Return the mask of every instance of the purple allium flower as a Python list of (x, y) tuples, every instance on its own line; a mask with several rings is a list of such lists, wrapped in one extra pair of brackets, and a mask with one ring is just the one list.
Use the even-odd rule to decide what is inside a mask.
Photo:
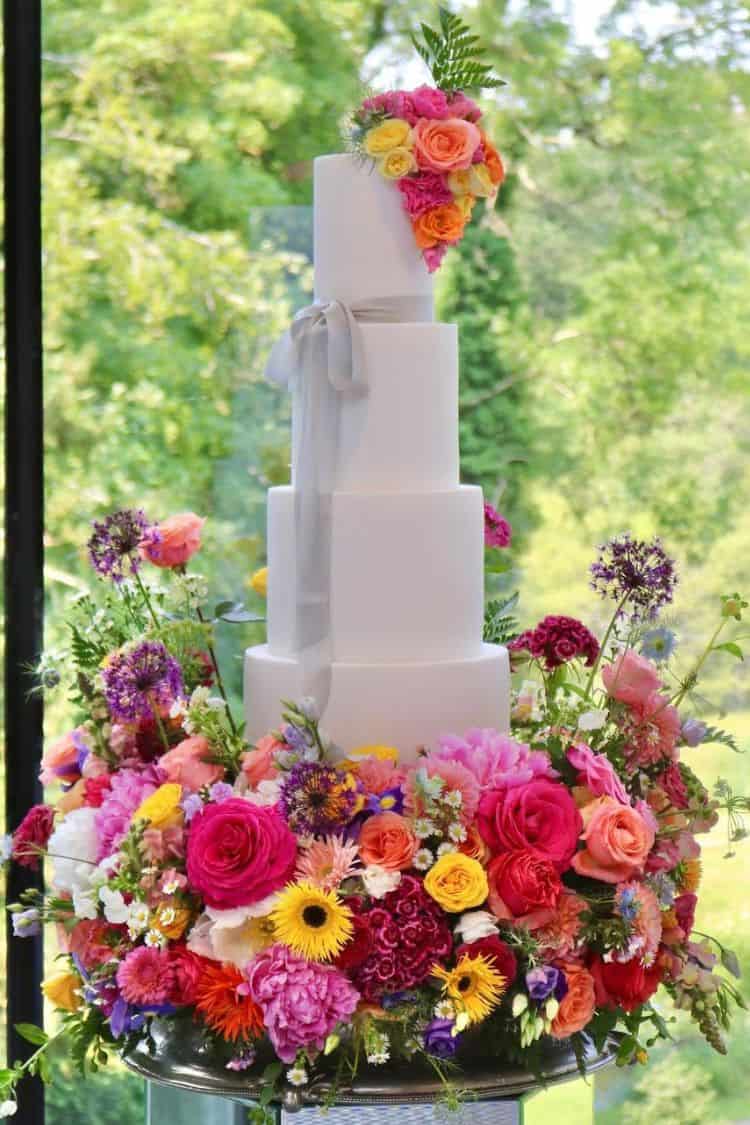
[(655, 618), (660, 608), (672, 601), (677, 580), (675, 564), (666, 554), (658, 537), (648, 541), (634, 539), (627, 532), (612, 539), (599, 547), (599, 556), (590, 568), (591, 586), (600, 596), (619, 602), (627, 598), (627, 611), (632, 618), (651, 619)]
[(510, 525), (506, 519), (499, 514), (493, 506), (485, 501), (484, 508), (484, 539), (486, 547), (495, 548), (507, 548), (511, 542), (512, 533)]
[(567, 984), (564, 973), (552, 966), (540, 966), (527, 972), (525, 979), (530, 998), (541, 1003), (553, 995), (560, 1001), (567, 992)]
[(12, 913), (11, 916), (13, 935), (20, 938), (36, 936), (41, 933), (41, 921), (40, 914), (37, 908), (32, 907), (22, 911)]
[(105, 521), (93, 521), (93, 532), (87, 543), (91, 564), (100, 576), (108, 578), (118, 584), (126, 577), (137, 572), (141, 564), (140, 545), (147, 532), (152, 530), (142, 510), (125, 509), (107, 516)]
[(453, 1034), (454, 1024), (453, 1019), (443, 1019), (435, 1018), (425, 1028), (422, 1036), (424, 1049), (428, 1055), (441, 1059), (453, 1058), (460, 1044), (461, 1036)]
[(706, 723), (693, 717), (690, 717), (682, 723), (681, 733), (685, 744), (691, 747), (699, 746), (705, 737), (708, 728)]
[(578, 620), (570, 617), (558, 615), (548, 615), (533, 629), (522, 633), (507, 646), (512, 651), (527, 651), (536, 660), (540, 661), (547, 672), (551, 672), (562, 665), (576, 658), (582, 659), (587, 667), (593, 666), (599, 653), (599, 643), (594, 635)]
[(127, 723), (152, 718), (156, 708), (170, 706), (183, 692), (183, 681), (180, 666), (169, 654), (163, 643), (159, 641), (145, 641), (115, 653), (103, 670), (105, 696), (112, 715), (115, 720)]
[(349, 778), (338, 771), (332, 766), (316, 762), (301, 762), (293, 767), (281, 786), (280, 809), (291, 829), (298, 834), (319, 834), (338, 830), (345, 826), (353, 816), (357, 801), (357, 791)]

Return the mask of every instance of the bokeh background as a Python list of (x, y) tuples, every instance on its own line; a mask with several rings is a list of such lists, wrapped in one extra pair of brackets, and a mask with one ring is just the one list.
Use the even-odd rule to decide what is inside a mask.
[[(507, 162), (508, 178), (494, 212), (481, 215), (439, 275), (439, 315), (459, 324), (461, 336), (461, 441), (464, 480), (480, 483), (515, 528), (511, 570), (492, 580), (499, 590), (521, 589), (520, 614), (529, 625), (545, 612), (572, 613), (597, 628), (603, 612), (588, 591), (586, 572), (596, 543), (619, 530), (660, 535), (680, 561), (681, 587), (669, 622), (681, 632), (680, 661), (687, 665), (717, 615), (718, 594), (750, 589), (750, 117), (750, 14), (741, 0), (636, 3), (477, 0), (452, 4), (484, 38), (507, 88), (483, 100), (490, 130)], [(209, 517), (202, 563), (218, 598), (238, 596), (261, 608), (246, 580), (263, 561), (265, 489), (288, 479), (288, 402), (261, 380), (267, 349), (311, 290), (311, 169), (314, 156), (341, 149), (341, 122), (365, 91), (426, 80), (407, 37), (419, 17), (434, 22), (435, 7), (416, 0), (48, 0), (44, 9), (44, 183), (48, 646), (64, 648), (62, 621), (71, 597), (90, 581), (83, 549), (90, 520), (115, 507), (142, 505), (154, 520), (187, 507)], [(596, 1125), (659, 1121), (691, 1125), (750, 1122), (750, 1023), (740, 1021), (724, 1062), (678, 1020), (674, 1046), (657, 1050), (652, 1069), (613, 1073), (596, 1082)], [(724, 823), (707, 842), (702, 917), (750, 963), (747, 852), (728, 859)], [(53, 1122), (135, 1125), (143, 1115), (140, 1085), (115, 1073), (82, 1091), (62, 1057), (63, 1083), (50, 1094)], [(735, 730), (742, 745), (750, 734), (750, 701), (744, 664), (723, 653), (709, 669), (699, 710)], [(747, 760), (725, 747), (690, 752), (704, 780), (747, 784)], [(252, 627), (226, 627), (221, 652), (237, 692), (242, 647), (258, 638)], [(66, 721), (63, 702), (48, 711), (48, 734)]]

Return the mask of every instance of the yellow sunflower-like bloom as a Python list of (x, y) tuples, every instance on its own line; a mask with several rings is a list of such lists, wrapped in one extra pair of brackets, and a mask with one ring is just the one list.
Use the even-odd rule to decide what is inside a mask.
[(452, 1000), (458, 1013), (463, 1013), (469, 1024), (480, 1022), (487, 1017), (500, 1001), (506, 989), (506, 979), (493, 967), (492, 963), (487, 957), (463, 955), (453, 970), (447, 970), (438, 965), (433, 966), (432, 975), (443, 981), (443, 993)]
[(336, 955), (351, 938), (353, 931), (351, 911), (333, 891), (326, 891), (310, 882), (303, 881), (288, 885), (280, 895), (276, 905), (270, 916), (276, 939), (310, 960), (325, 961)]
[(424, 887), (428, 894), (448, 913), (459, 913), (479, 906), (488, 896), (489, 890), (486, 873), (479, 861), (467, 855), (458, 852), (442, 855), (429, 871), (424, 881)]
[(248, 584), (253, 591), (264, 598), (267, 597), (268, 571), (268, 566), (259, 569), (254, 572), (248, 581)]
[(151, 828), (164, 829), (180, 823), (183, 817), (183, 813), (179, 806), (182, 795), (182, 787), (176, 783), (170, 782), (162, 785), (153, 793), (144, 799), (133, 815), (133, 821), (146, 821)]

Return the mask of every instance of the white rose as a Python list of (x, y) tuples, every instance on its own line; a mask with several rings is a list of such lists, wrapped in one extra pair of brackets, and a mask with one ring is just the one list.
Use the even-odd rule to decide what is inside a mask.
[(362, 872), (362, 878), (369, 895), (377, 900), (386, 894), (397, 888), (401, 880), (401, 872), (387, 870), (377, 865), (371, 865), (364, 868)]
[(95, 824), (97, 809), (85, 807), (69, 812), (55, 829), (49, 840), (47, 852), (53, 863), (52, 886), (59, 892), (67, 892), (72, 895), (73, 891), (88, 889), (91, 875), (95, 866), (99, 842)]
[(603, 710), (591, 710), (581, 714), (578, 719), (578, 729), (584, 731), (593, 731), (601, 729), (605, 724), (607, 720), (607, 712)]
[(469, 944), (489, 936), (497, 934), (496, 920), (490, 912), (482, 910), (477, 910), (465, 913), (460, 917), (454, 928), (456, 934), (463, 943)]

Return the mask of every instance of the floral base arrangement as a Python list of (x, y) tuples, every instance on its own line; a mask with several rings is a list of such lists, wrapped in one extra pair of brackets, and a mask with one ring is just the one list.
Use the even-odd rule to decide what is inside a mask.
[[(60, 943), (60, 968), (43, 986), (60, 1015), (60, 1030), (51, 1037), (31, 1025), (17, 1029), (37, 1046), (30, 1058), (1, 1072), (0, 1115), (15, 1112), (15, 1083), (28, 1072), (47, 1073), (45, 1051), (58, 1034), (67, 1035), (80, 1068), (102, 1063), (110, 1050), (146, 1049), (159, 1027), (185, 1020), (221, 1052), (228, 1070), (263, 1076), (259, 1122), (283, 1083), (303, 1087), (323, 1066), (333, 1075), (330, 1098), (363, 1067), (419, 1059), (438, 1076), (449, 1105), (460, 1100), (462, 1052), (480, 1035), (484, 1054), (535, 1069), (549, 1040), (569, 1041), (581, 1061), (619, 1029), (618, 1062), (645, 1061), (650, 1043), (670, 1033), (665, 997), (690, 1014), (711, 1045), (720, 1052), (733, 1005), (745, 1005), (735, 983), (737, 960), (717, 939), (693, 930), (701, 873), (699, 837), (726, 811), (735, 837), (748, 802), (722, 785), (711, 795), (681, 757), (683, 747), (733, 739), (693, 714), (691, 700), (708, 657), (742, 654), (730, 631), (748, 605), (738, 594), (721, 598), (714, 632), (701, 657), (681, 675), (674, 660), (675, 637), (654, 620), (675, 590), (676, 570), (660, 544), (621, 536), (602, 547), (591, 569), (592, 585), (615, 609), (601, 642), (583, 623), (566, 616), (549, 616), (530, 630), (518, 629), (509, 604), (487, 606), (487, 639), (506, 641), (520, 682), (514, 694), (510, 734), (485, 728), (449, 733), (418, 755), (414, 747), (364, 746), (342, 757), (310, 699), (284, 703), (278, 728), (250, 746), (229, 703), (213, 644), (220, 623), (253, 619), (242, 606), (224, 602), (208, 613), (205, 581), (186, 566), (200, 546), (203, 521), (190, 512), (152, 525), (141, 512), (123, 511), (94, 526), (88, 553), (106, 587), (101, 597), (79, 596), (70, 613), (70, 650), (44, 660), (39, 678), (46, 691), (68, 686), (78, 725), (46, 749), (41, 779), (62, 792), (32, 809), (5, 844), (10, 860), (32, 867), (48, 860), (49, 888), (9, 907), (19, 938), (53, 923)], [(488, 552), (507, 547), (511, 530), (489, 505), (485, 520)]]

